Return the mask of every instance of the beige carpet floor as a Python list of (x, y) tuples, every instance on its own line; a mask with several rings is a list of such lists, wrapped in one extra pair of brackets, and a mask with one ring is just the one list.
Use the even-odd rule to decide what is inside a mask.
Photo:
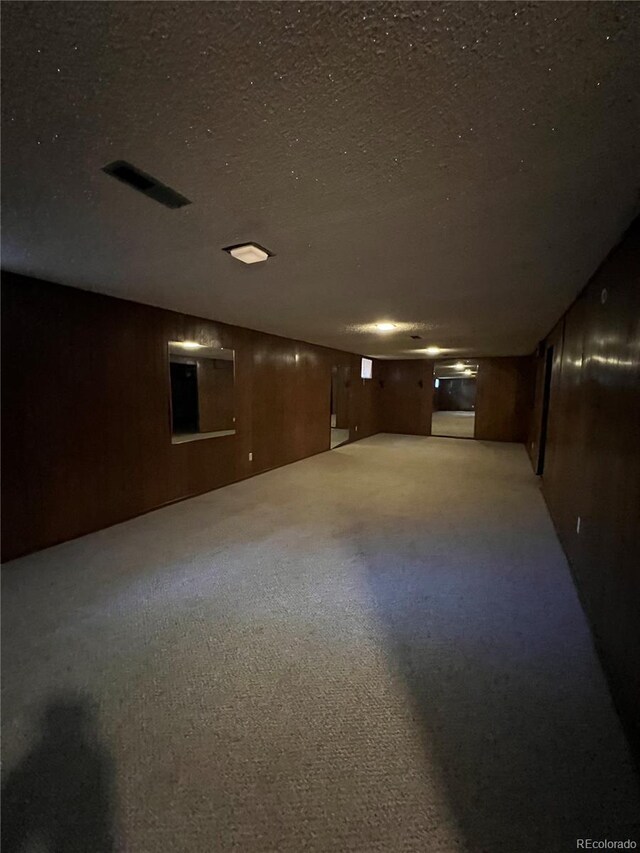
[(459, 411), (437, 411), (432, 413), (432, 436), (443, 436), (469, 438), (474, 438), (475, 422), (475, 412)]
[(576, 838), (638, 838), (639, 787), (569, 572), (522, 446), (381, 434), (8, 564), (3, 571), (3, 725), (4, 771), (3, 851), (15, 850), (31, 834), (33, 851), (244, 851), (336, 851), (547, 853), (576, 850)]

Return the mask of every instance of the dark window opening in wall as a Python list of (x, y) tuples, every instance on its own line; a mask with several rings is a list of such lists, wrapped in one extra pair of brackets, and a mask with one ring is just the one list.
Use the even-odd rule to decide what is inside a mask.
[(476, 384), (478, 369), (478, 363), (463, 358), (463, 360), (444, 360), (435, 362), (434, 369), (433, 399), (431, 432), (433, 436), (442, 436), (460, 438), (475, 438), (475, 418)]
[(170, 362), (171, 378), (172, 429), (174, 434), (199, 433), (199, 416), (198, 395), (197, 364)]

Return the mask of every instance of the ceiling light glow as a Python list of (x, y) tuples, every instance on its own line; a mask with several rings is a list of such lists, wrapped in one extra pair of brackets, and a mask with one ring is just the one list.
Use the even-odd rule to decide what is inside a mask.
[(389, 322), (382, 322), (376, 324), (376, 330), (380, 332), (389, 332), (396, 328), (396, 324)]
[(465, 365), (465, 364), (461, 362), (458, 362), (454, 364), (454, 369), (459, 370), (464, 370), (466, 366)]
[(177, 345), (185, 349), (193, 350), (201, 348), (205, 346), (193, 341), (183, 341), (181, 342), (176, 342)]
[(430, 346), (426, 348), (425, 352), (430, 355), (436, 355), (440, 352), (440, 348), (437, 346)]

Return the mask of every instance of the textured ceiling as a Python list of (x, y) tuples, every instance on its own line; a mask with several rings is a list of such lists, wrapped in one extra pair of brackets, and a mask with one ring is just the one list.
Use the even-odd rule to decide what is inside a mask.
[[(457, 354), (527, 354), (562, 313), (637, 212), (640, 177), (640, 3), (270, 3), (4, 2), (3, 7), (3, 263), (6, 268), (71, 285), (358, 352), (407, 357), (434, 343)], [(125, 159), (191, 199), (192, 205), (171, 211), (102, 173), (102, 166)], [(276, 253), (267, 263), (244, 267), (220, 248), (251, 239)], [(385, 319), (399, 324), (390, 335), (372, 334), (369, 325)]]

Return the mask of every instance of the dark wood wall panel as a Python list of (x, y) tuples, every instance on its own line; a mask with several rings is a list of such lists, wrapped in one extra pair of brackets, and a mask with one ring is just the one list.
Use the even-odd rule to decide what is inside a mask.
[[(531, 423), (531, 412), (534, 394), (534, 361), (532, 357), (511, 357), (507, 358), (484, 358), (479, 360), (480, 365), (475, 391), (476, 438), (497, 441), (526, 442)], [(423, 435), (431, 435), (431, 419), (434, 400), (433, 360), (384, 360), (376, 363), (378, 381), (378, 429), (383, 432)]]
[(498, 357), (478, 359), (479, 366), (477, 380), (475, 410), (475, 438), (482, 440), (514, 442), (526, 442), (530, 428), (534, 394), (534, 365), (532, 357)]
[(636, 746), (640, 748), (640, 224), (637, 220), (622, 243), (614, 250), (543, 346), (555, 346), (543, 482), (543, 492), (571, 566), (620, 710)]
[(382, 432), (422, 435), (430, 435), (433, 398), (433, 362), (429, 360), (395, 360), (380, 362), (378, 366), (379, 372), (380, 428)]
[[(2, 533), (5, 560), (114, 524), (173, 501), (201, 493), (330, 448), (330, 373), (334, 364), (359, 378), (360, 360), (358, 356), (10, 274), (3, 274), (2, 359), (3, 426)], [(172, 446), (167, 341), (185, 339), (236, 349), (235, 415), (237, 435)], [(377, 390), (373, 381), (349, 380), (350, 440), (365, 437), (377, 431)]]
[(335, 428), (345, 429), (349, 429), (350, 424), (349, 419), (349, 390), (351, 383), (351, 364), (336, 365), (333, 376), (334, 412), (336, 419)]
[(373, 361), (372, 379), (367, 380), (361, 379), (361, 360), (359, 356), (352, 356), (351, 367), (349, 414), (351, 425), (350, 438), (363, 438), (376, 433), (380, 430), (380, 412), (381, 408), (380, 393), (381, 362)]
[(532, 357), (533, 397), (531, 416), (526, 445), (534, 470), (537, 468), (540, 449), (545, 373), (545, 351), (543, 349)]
[[(580, 488), (584, 423), (582, 408), (582, 395), (580, 376), (583, 351), (584, 322), (584, 300), (579, 298), (569, 316), (564, 318), (549, 337), (548, 346), (553, 346), (552, 371), (544, 467), (544, 476), (546, 481), (554, 484), (546, 499), (555, 524), (559, 529), (566, 530), (576, 525), (573, 497)], [(578, 543), (572, 536), (564, 539), (563, 544), (570, 560), (575, 556), (575, 548)]]

